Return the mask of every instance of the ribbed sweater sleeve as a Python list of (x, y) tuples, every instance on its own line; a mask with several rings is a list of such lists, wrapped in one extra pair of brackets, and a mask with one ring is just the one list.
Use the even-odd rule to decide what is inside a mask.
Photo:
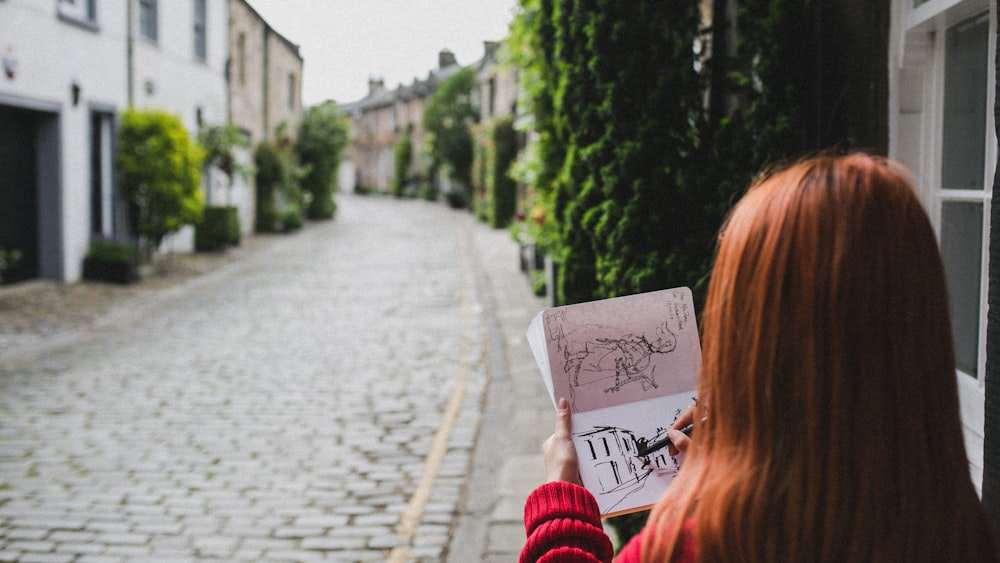
[(562, 482), (551, 482), (541, 486), (530, 494), (525, 504), (524, 517), (527, 540), (520, 557), (520, 563), (538, 562), (545, 563), (571, 563), (610, 562), (614, 555), (612, 543), (602, 528), (598, 505), (592, 494), (581, 486)]

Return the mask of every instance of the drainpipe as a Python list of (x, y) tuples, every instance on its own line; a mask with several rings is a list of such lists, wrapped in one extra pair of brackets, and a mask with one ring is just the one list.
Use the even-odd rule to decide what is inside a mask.
[(133, 69), (134, 65), (133, 44), (134, 39), (133, 34), (133, 0), (127, 0), (126, 4), (127, 8), (127, 65), (126, 71), (127, 79), (127, 103), (130, 109), (133, 105), (133, 80), (134, 82)]
[(262, 74), (263, 78), (262, 91), (262, 100), (264, 140), (270, 141), (270, 121), (269, 92), (269, 43), (270, 27), (264, 21), (263, 44), (263, 65)]

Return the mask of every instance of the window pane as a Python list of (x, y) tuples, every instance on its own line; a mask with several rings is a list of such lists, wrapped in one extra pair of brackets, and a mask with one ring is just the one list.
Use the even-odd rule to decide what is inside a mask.
[(143, 36), (149, 40), (156, 41), (158, 37), (157, 26), (158, 26), (157, 17), (157, 4), (156, 0), (140, 0), (140, 31)]
[(941, 212), (941, 247), (948, 285), (958, 369), (977, 378), (980, 317), (981, 266), (983, 243), (983, 204), (978, 202), (943, 202)]
[(194, 5), (194, 20), (193, 24), (194, 36), (194, 54), (196, 59), (202, 61), (206, 60), (206, 5), (205, 0), (195, 0)]
[(948, 29), (946, 38), (942, 169), (942, 188), (947, 189), (983, 189), (984, 181), (987, 110), (988, 30), (989, 24), (988, 13), (960, 23)]

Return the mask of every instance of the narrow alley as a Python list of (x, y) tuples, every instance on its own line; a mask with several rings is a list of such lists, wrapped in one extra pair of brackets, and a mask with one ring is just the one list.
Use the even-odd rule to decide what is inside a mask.
[[(0, 561), (442, 561), (451, 550), (488, 561), (490, 551), (508, 558), (519, 549), (519, 504), (542, 473), (538, 446), (549, 430), (550, 406), (521, 337), (531, 315), (543, 306), (516, 267), (516, 246), (505, 231), (492, 231), (466, 214), (423, 201), (344, 195), (335, 221), (317, 223), (289, 237), (269, 237), (256, 251), (176, 287), (138, 297), (100, 317), (87, 333), (20, 355), (9, 349), (0, 356)], [(528, 383), (519, 390), (528, 400), (512, 397), (509, 365)], [(480, 432), (509, 442), (487, 444), (475, 460)], [(491, 376), (504, 397), (487, 397)], [(506, 409), (517, 400), (520, 415)], [(511, 484), (511, 471), (525, 485)], [(517, 434), (517, 425), (535, 430)]]

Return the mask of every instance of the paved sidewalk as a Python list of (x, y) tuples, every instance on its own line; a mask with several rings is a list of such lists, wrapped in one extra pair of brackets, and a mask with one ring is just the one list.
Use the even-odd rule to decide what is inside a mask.
[(531, 319), (547, 305), (546, 300), (533, 295), (527, 277), (519, 270), (517, 246), (508, 232), (477, 226), (471, 232), (479, 262), (479, 268), (488, 278), (481, 286), (486, 294), (482, 299), (488, 304), (486, 317), (490, 380), (484, 408), (484, 417), (477, 443), (467, 502), (447, 561), (455, 563), (476, 561), (497, 562), (515, 562), (525, 539), (522, 516), (525, 497), (545, 478), (539, 447), (551, 432), (554, 422), (554, 411), (526, 340), (526, 332)]

